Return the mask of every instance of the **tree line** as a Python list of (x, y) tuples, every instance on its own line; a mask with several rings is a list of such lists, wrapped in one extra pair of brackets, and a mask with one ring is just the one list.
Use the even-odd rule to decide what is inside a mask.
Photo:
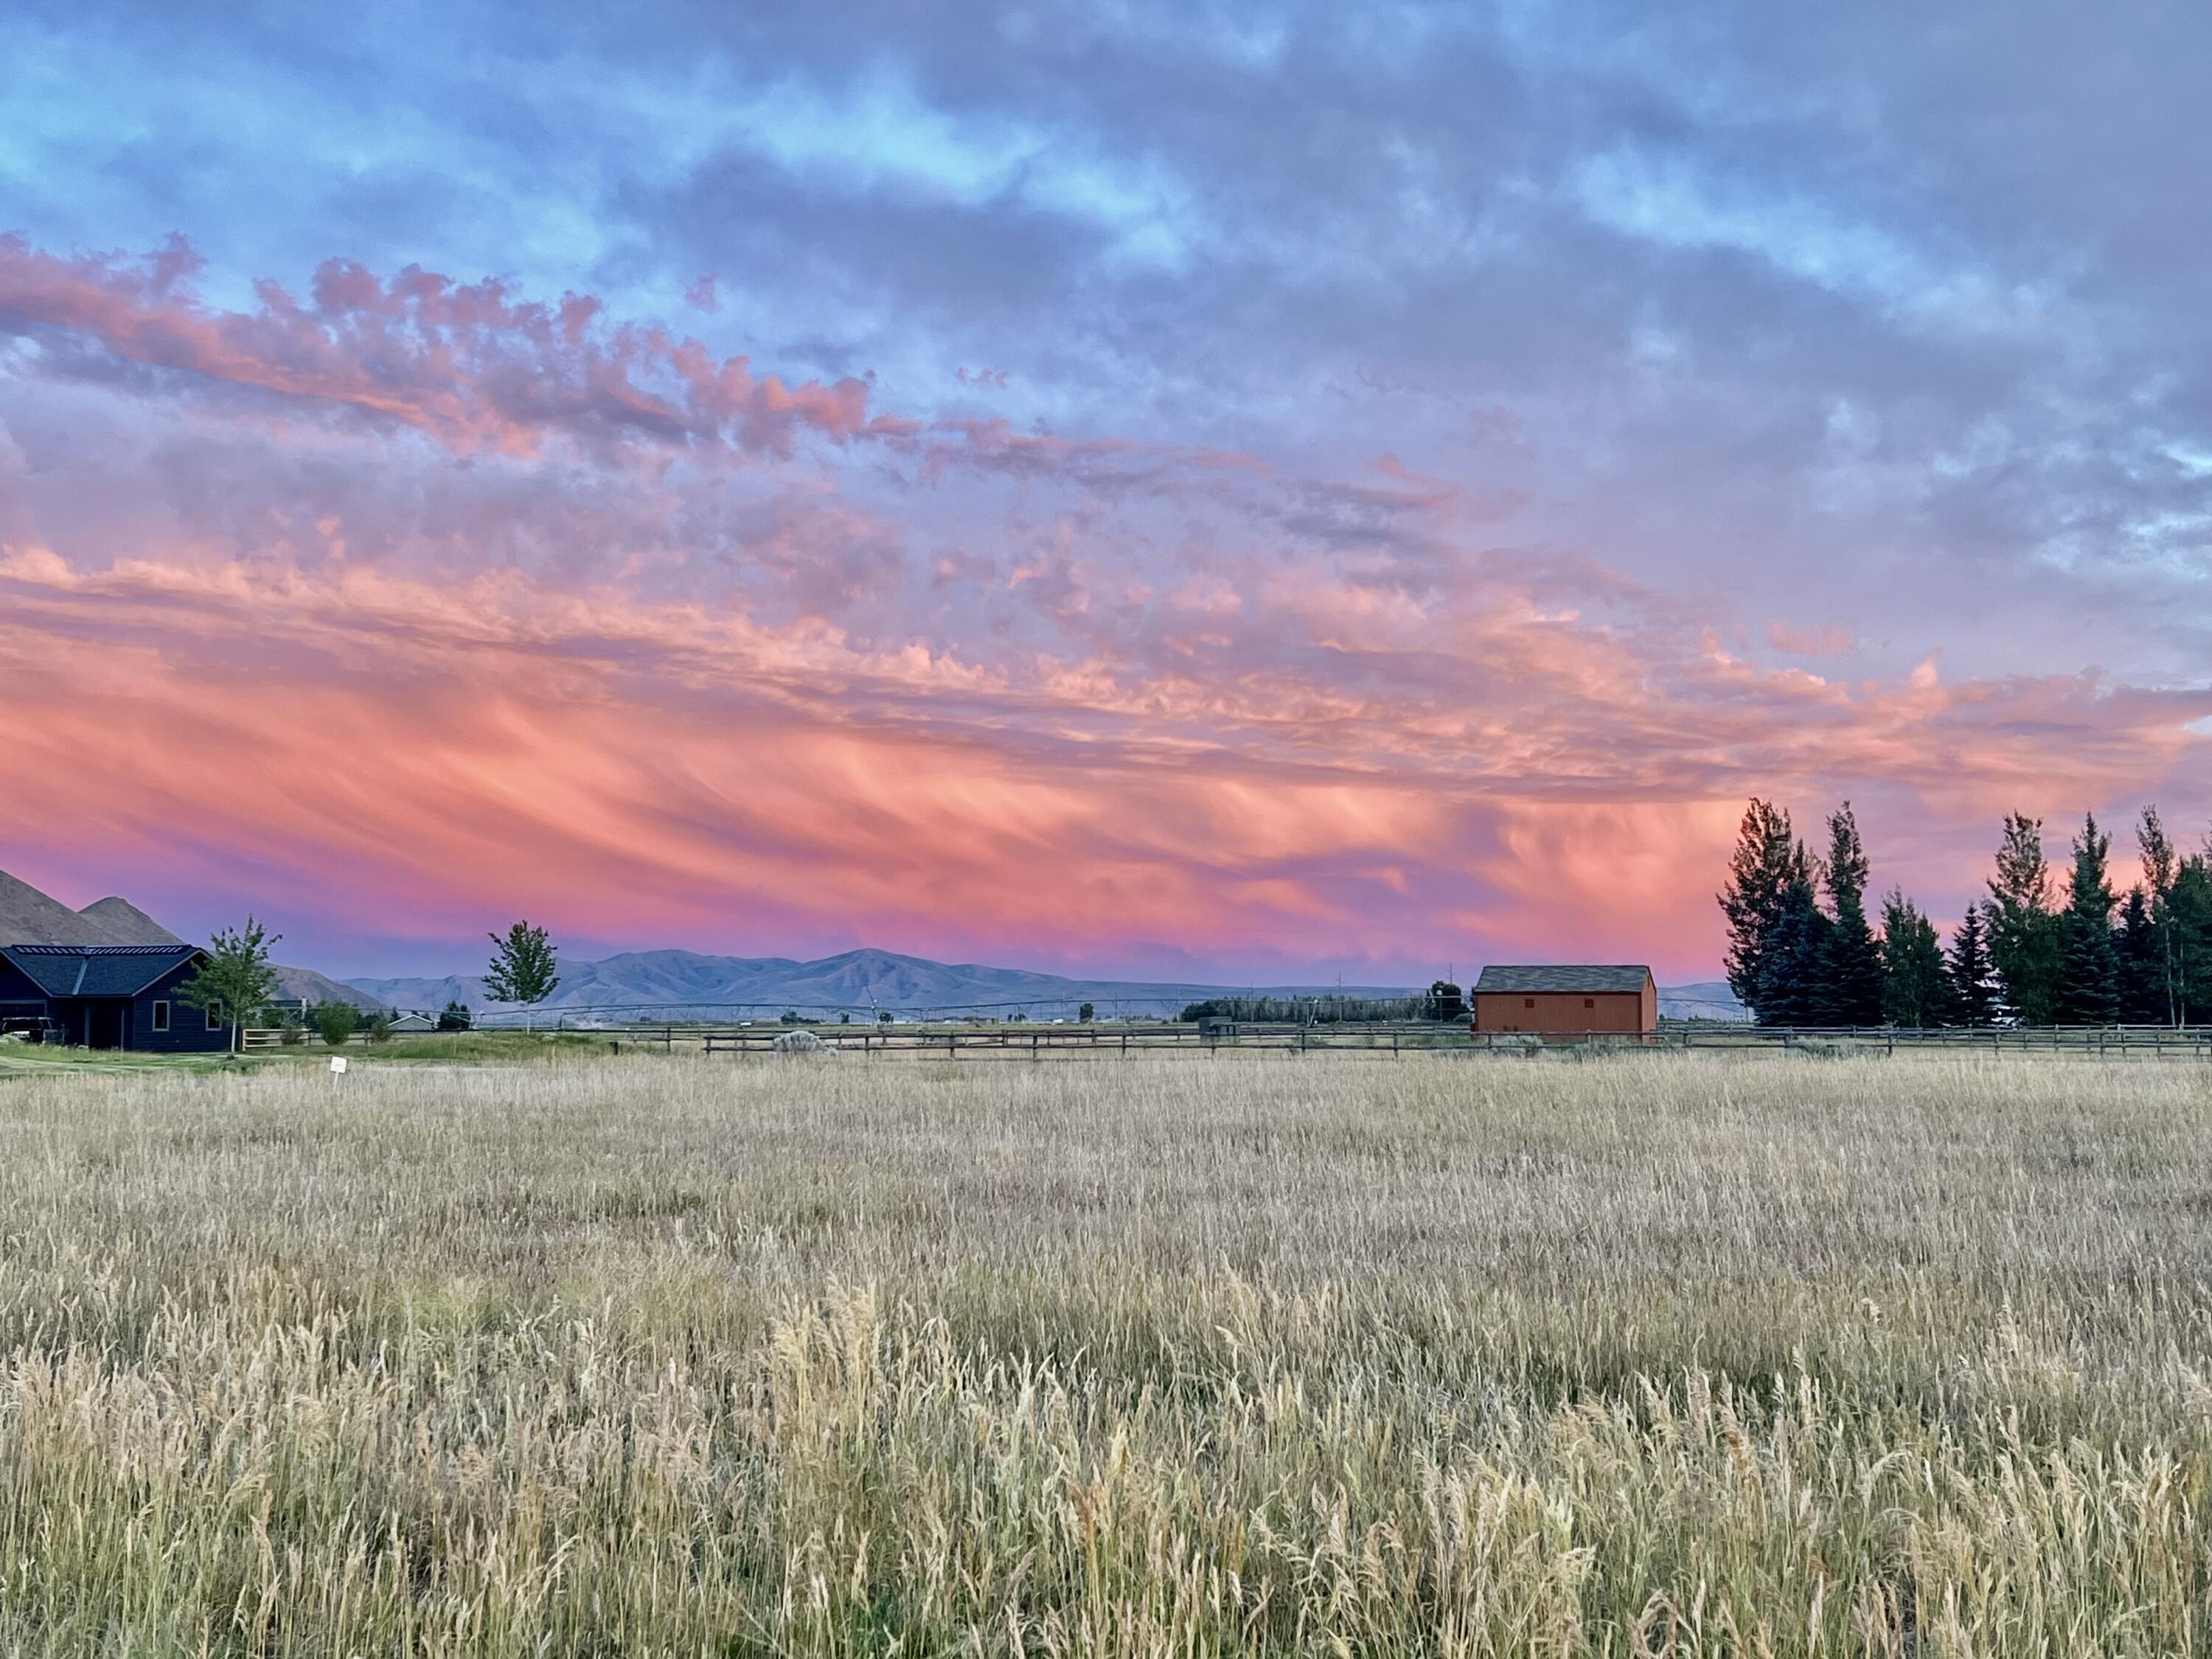
[(1729, 923), (1728, 981), (1760, 1024), (1811, 1027), (2177, 1024), (2212, 1020), (2212, 837), (2194, 854), (2178, 851), (2153, 806), (2146, 806), (2135, 826), (2142, 878), (2121, 897), (2110, 874), (2111, 837), (2090, 813), (2071, 842), (2071, 863), (2061, 875), (2045, 854), (2042, 821), (2015, 812), (2006, 818), (1985, 896), (1971, 904), (1947, 945), (1933, 922), (1897, 888), (1882, 899), (1878, 931), (1867, 909), (1870, 863), (1848, 801), (1828, 817), (1826, 855), (1817, 856), (1795, 832), (1788, 810), (1754, 797), (1745, 815), (1719, 902)]
[[(246, 1022), (267, 1018), (278, 986), (269, 948), (280, 940), (250, 914), (240, 929), (216, 929), (202, 964), (178, 989), (179, 1000), (228, 1025), (234, 1052)], [(504, 934), (489, 934), (495, 949), (484, 978), (486, 994), (494, 1000), (520, 1003), (527, 1011), (550, 996), (559, 983), (557, 953), (546, 930), (518, 920)], [(324, 1002), (307, 1008), (304, 1022), (283, 1021), (288, 1042), (310, 1024), (333, 1046), (344, 1042), (357, 1030), (368, 1030), (374, 1041), (389, 1030), (389, 1012), (365, 1014), (347, 1002)], [(465, 1003), (450, 1000), (436, 1018), (436, 1029), (445, 1033), (472, 1029), (475, 1015)]]

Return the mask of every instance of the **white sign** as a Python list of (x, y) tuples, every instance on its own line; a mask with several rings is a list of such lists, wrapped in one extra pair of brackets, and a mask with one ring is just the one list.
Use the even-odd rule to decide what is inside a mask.
[(331, 1059), (330, 1064), (331, 1072), (334, 1074), (344, 1074), (348, 1069), (348, 1060), (341, 1055)]

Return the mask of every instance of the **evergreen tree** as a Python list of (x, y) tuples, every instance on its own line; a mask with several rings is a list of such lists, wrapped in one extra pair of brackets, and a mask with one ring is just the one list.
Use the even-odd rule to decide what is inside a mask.
[(1881, 951), (1883, 973), (1882, 1012), (1887, 1023), (1899, 1027), (1923, 1029), (1944, 1024), (1949, 996), (1943, 956), (1936, 927), (1900, 890), (1893, 890), (1885, 899)]
[(1819, 1023), (1820, 1012), (1819, 994), (1826, 931), (1831, 924), (1817, 904), (1808, 860), (1798, 850), (1807, 866), (1783, 891), (1759, 957), (1759, 978), (1753, 988), (1757, 1000), (1751, 1003), (1759, 1024), (1772, 1026), (1808, 1026)]
[(1731, 858), (1727, 889), (1717, 897), (1728, 920), (1730, 940), (1727, 957), (1728, 979), (1733, 993), (1757, 1016), (1768, 980), (1762, 962), (1771, 933), (1783, 913), (1786, 896), (1795, 884), (1811, 884), (1810, 861), (1802, 845), (1796, 840), (1788, 811), (1755, 798), (1750, 803), (1741, 826), (1738, 844)]
[(2157, 926), (2144, 887), (2131, 888), (2122, 907), (2120, 921), (2113, 939), (2118, 963), (2120, 1019), (2130, 1025), (2165, 1024), (2169, 1018), (2166, 966)]
[(2139, 817), (2136, 831), (2148, 909), (2149, 939), (2133, 942), (2156, 960), (2160, 991), (2156, 1020), (2178, 1024), (2182, 1017), (2183, 999), (2179, 981), (2184, 966), (2175, 921), (2174, 894), (2181, 864), (2154, 805), (2147, 805)]
[(2054, 1001), (2055, 1023), (2078, 1025), (2106, 1025), (2117, 1020), (2120, 1005), (2119, 966), (2112, 937), (2112, 917), (2116, 900), (2106, 872), (2110, 836), (2100, 830), (2093, 813), (2087, 816), (2082, 833), (2073, 841), (2074, 860), (2069, 883), (2069, 902), (2060, 919), (2062, 953)]
[(2189, 1024), (2212, 1023), (2212, 853), (2189, 856), (2179, 861), (2167, 904), (2172, 964), (2170, 975), (2178, 1020)]
[(1946, 965), (1947, 989), (1947, 1023), (1972, 1028), (1984, 1028), (1996, 1024), (2001, 1009), (1988, 948), (1988, 935), (1982, 906), (1970, 904), (1954, 937)]
[(1814, 1001), (1815, 1024), (1851, 1027), (1879, 1025), (1883, 1020), (1883, 961), (1869, 924), (1863, 902), (1869, 867), (1850, 803), (1846, 800), (1830, 818), (1831, 848), (1826, 868), (1826, 884), (1830, 901), (1829, 925), (1824, 929)]
[(1990, 954), (2008, 1012), (2018, 1024), (2033, 1026), (2054, 1024), (2063, 951), (2058, 918), (2051, 905), (2050, 873), (2042, 848), (2040, 821), (2014, 813), (2007, 817), (1987, 912)]

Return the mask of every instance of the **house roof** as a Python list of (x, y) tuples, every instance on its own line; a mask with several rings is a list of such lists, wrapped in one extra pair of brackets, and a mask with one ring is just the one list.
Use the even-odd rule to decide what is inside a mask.
[(1475, 994), (1591, 993), (1640, 994), (1652, 977), (1648, 965), (1486, 965), (1474, 988)]
[(179, 966), (205, 956), (198, 947), (97, 945), (17, 944), (0, 946), (0, 953), (51, 997), (133, 997)]

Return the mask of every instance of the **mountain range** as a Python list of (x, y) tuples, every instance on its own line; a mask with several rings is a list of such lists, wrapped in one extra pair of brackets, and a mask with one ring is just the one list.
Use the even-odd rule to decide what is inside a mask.
[[(623, 953), (602, 960), (563, 962), (555, 994), (537, 1007), (536, 1015), (649, 1018), (655, 1010), (774, 1018), (788, 1010), (810, 1018), (848, 1012), (1009, 1014), (1018, 1008), (1033, 1018), (1073, 1018), (1086, 1001), (1101, 1015), (1171, 1016), (1191, 1002), (1225, 994), (1389, 999), (1407, 995), (1407, 987), (1312, 985), (1230, 987), (1197, 982), (1092, 980), (976, 964), (950, 964), (872, 949), (861, 949), (814, 961), (727, 957), (673, 950)], [(392, 1006), (434, 1012), (454, 1000), (504, 1021), (521, 1010), (486, 998), (480, 975), (450, 975), (438, 978), (357, 978), (347, 981), (354, 989)], [(1661, 1012), (1674, 1018), (1741, 1018), (1742, 1012), (1723, 982), (1668, 988), (1660, 991)]]
[[(1080, 978), (970, 963), (951, 964), (872, 949), (859, 949), (815, 961), (728, 957), (677, 950), (626, 952), (599, 960), (562, 962), (560, 985), (536, 1013), (585, 1020), (710, 1012), (739, 1018), (759, 1016), (944, 1012), (1005, 1015), (1019, 1009), (1033, 1018), (1073, 1018), (1086, 1001), (1102, 1016), (1170, 1017), (1188, 1003), (1227, 994), (1390, 999), (1408, 994), (1405, 987), (1306, 985), (1231, 987), (1192, 981), (1135, 981)], [(76, 910), (0, 871), (0, 943), (179, 945), (186, 942), (128, 901), (112, 895)], [(342, 1000), (368, 1011), (388, 1007), (436, 1012), (454, 1000), (505, 1022), (524, 1011), (489, 999), (478, 975), (333, 979), (312, 969), (277, 964), (277, 995), (313, 1003)], [(1660, 989), (1660, 1012), (1669, 1018), (1744, 1018), (1745, 1014), (1724, 982), (1705, 982)]]
[[(554, 1015), (621, 1011), (633, 1017), (653, 1011), (710, 1010), (741, 1018), (794, 1011), (809, 1017), (848, 1012), (1010, 1014), (1018, 1007), (1032, 1018), (1073, 1018), (1086, 1001), (1102, 1014), (1171, 1015), (1190, 1002), (1223, 994), (1228, 988), (1199, 983), (1090, 980), (970, 963), (948, 964), (873, 949), (859, 949), (816, 961), (726, 957), (677, 950), (628, 952), (601, 960), (563, 962), (559, 986), (537, 1012)], [(450, 975), (441, 978), (360, 978), (347, 981), (357, 990), (397, 1006), (435, 1010), (453, 1000), (498, 1016), (521, 1011), (486, 998), (479, 975)], [(1235, 988), (1237, 993), (1386, 998), (1405, 995), (1405, 988), (1331, 986)]]

